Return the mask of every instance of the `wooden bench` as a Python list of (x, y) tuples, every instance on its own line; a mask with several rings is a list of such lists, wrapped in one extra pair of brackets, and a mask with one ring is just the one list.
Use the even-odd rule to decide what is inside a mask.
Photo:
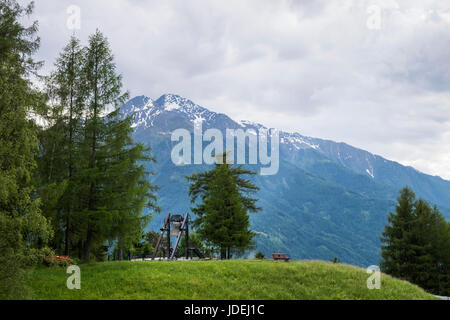
[(285, 260), (283, 261), (288, 262), (290, 259), (286, 254), (282, 253), (273, 253), (272, 256), (273, 260)]

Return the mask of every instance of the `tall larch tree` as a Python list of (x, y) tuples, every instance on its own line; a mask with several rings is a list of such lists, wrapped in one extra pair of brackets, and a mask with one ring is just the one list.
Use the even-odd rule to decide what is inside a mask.
[[(52, 222), (56, 235), (53, 242), (56, 249), (63, 251), (66, 256), (70, 254), (72, 228), (71, 223), (71, 216), (77, 202), (75, 177), (77, 172), (77, 166), (80, 155), (78, 146), (82, 136), (83, 114), (85, 114), (84, 93), (84, 80), (82, 76), (83, 56), (83, 50), (78, 39), (72, 37), (59, 56), (55, 65), (56, 69), (47, 79), (46, 91), (49, 101), (47, 111), (44, 115), (48, 128), (41, 132), (40, 142), (41, 149), (39, 161), (39, 174), (41, 187), (40, 192), (44, 200), (44, 211), (46, 215)], [(63, 231), (58, 227), (64, 226)], [(58, 246), (64, 245), (63, 249)]]
[(114, 135), (110, 124), (103, 118), (108, 112), (107, 108), (116, 109), (123, 104), (128, 96), (127, 92), (122, 94), (122, 76), (116, 73), (116, 68), (111, 50), (107, 39), (98, 29), (90, 38), (86, 50), (83, 71), (86, 81), (87, 113), (85, 137), (86, 147), (85, 151), (87, 156), (88, 169), (84, 173), (84, 179), (90, 183), (87, 192), (87, 207), (84, 211), (85, 223), (84, 260), (89, 260), (93, 242), (97, 240), (103, 240), (104, 234), (110, 231), (105, 229), (105, 225), (110, 224), (111, 218), (110, 213), (107, 209), (108, 198), (101, 194), (101, 188), (105, 181), (105, 168), (108, 164), (105, 143), (108, 135)]
[(160, 210), (157, 204), (155, 192), (158, 188), (150, 182), (150, 176), (154, 173), (146, 171), (145, 163), (156, 162), (155, 158), (150, 154), (151, 148), (139, 143), (134, 143), (131, 135), (133, 131), (131, 126), (132, 116), (124, 119), (119, 109), (108, 115), (107, 120), (110, 129), (113, 134), (108, 134), (105, 143), (105, 153), (108, 160), (105, 168), (106, 182), (103, 188), (103, 192), (109, 200), (108, 207), (113, 219), (110, 232), (110, 240), (117, 240), (118, 258), (122, 261), (124, 251), (132, 247), (141, 241), (144, 230), (152, 217), (152, 213)]
[[(226, 159), (226, 155), (223, 155), (222, 161), (218, 162), (212, 170), (206, 172), (194, 174), (186, 179), (191, 183), (189, 191), (192, 203), (197, 203), (197, 206), (191, 209), (197, 215), (193, 223), (196, 230), (203, 240), (220, 248), (221, 259), (231, 259), (233, 252), (242, 252), (254, 245), (252, 241), (254, 234), (250, 229), (250, 224), (248, 212), (256, 212), (261, 209), (255, 205), (258, 200), (249, 196), (260, 189), (249, 180), (242, 177), (244, 175), (254, 175), (255, 172), (245, 169), (241, 166), (231, 166)], [(196, 200), (200, 200), (199, 204)]]

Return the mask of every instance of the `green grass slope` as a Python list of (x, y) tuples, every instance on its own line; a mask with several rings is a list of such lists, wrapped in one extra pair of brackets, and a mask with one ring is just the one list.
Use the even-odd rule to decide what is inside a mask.
[(374, 299), (434, 299), (434, 297), (415, 285), (381, 274), (381, 289), (369, 290), (366, 286), (366, 281), (369, 276), (364, 269), (351, 266), (316, 261), (298, 262), (285, 262), (245, 260), (226, 261), (118, 262), (110, 262), (80, 265), (81, 271), (81, 290), (69, 290), (66, 286), (67, 273), (65, 268), (38, 268), (34, 270), (31, 286), (34, 299), (168, 299), (172, 300), (183, 299), (241, 299), (245, 300), (260, 299)]

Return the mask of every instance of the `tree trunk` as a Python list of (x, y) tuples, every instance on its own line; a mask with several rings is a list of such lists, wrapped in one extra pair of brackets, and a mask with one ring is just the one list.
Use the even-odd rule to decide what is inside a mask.
[(87, 238), (86, 240), (84, 254), (84, 260), (86, 261), (90, 261), (90, 255), (92, 239), (92, 234), (90, 230), (88, 230)]
[(67, 213), (66, 220), (66, 224), (65, 241), (65, 247), (64, 254), (68, 256), (69, 256), (70, 252), (69, 254), (70, 234), (70, 208)]
[(50, 164), (48, 180), (50, 183), (52, 179), (53, 166), (54, 164), (55, 151), (56, 147), (56, 143), (54, 140), (53, 142), (51, 155)]
[[(68, 166), (69, 186), (70, 188), (70, 183), (72, 179), (73, 171), (73, 154), (72, 156), (73, 150), (73, 83), (70, 90), (70, 101), (69, 124), (69, 161)], [(68, 209), (66, 219), (65, 245), (65, 255), (70, 255), (70, 219), (72, 203), (72, 196), (70, 196), (69, 201)], [(72, 55), (72, 68), (73, 66), (73, 53)]]
[(82, 251), (83, 245), (82, 240), (79, 240), (77, 248), (78, 252), (78, 257), (81, 261), (82, 257)]
[[(97, 99), (98, 99), (97, 92), (97, 63), (95, 66), (95, 76), (94, 99), (94, 104), (93, 125), (92, 146), (92, 150), (90, 167), (91, 169), (95, 168), (96, 162), (96, 153), (97, 133), (96, 129), (97, 123), (98, 110)], [(95, 182), (91, 182), (89, 196), (89, 210), (91, 214), (95, 208)], [(92, 237), (92, 232), (88, 225), (88, 231), (85, 252), (85, 258), (88, 262), (90, 258), (90, 253)], [(88, 221), (90, 221), (93, 217), (89, 216)]]
[(221, 260), (227, 259), (226, 258), (226, 248), (222, 247), (221, 248)]
[(119, 238), (118, 249), (118, 256), (119, 256), (118, 258), (121, 262), (123, 259), (123, 238), (121, 237)]

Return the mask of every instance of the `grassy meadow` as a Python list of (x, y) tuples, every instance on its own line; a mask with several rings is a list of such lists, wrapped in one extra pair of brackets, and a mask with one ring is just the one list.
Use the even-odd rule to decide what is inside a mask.
[(81, 290), (70, 290), (65, 286), (68, 275), (65, 268), (57, 267), (39, 267), (34, 270), (31, 282), (32, 299), (41, 299), (167, 299), (171, 300), (186, 299), (192, 300), (203, 299), (241, 299), (245, 300), (260, 299), (375, 299), (434, 299), (434, 297), (415, 285), (381, 274), (381, 289), (368, 290), (365, 282), (369, 276), (364, 269), (353, 266), (316, 261), (289, 262), (289, 263), (266, 260), (232, 260), (230, 261), (174, 261), (110, 262), (81, 264)]

